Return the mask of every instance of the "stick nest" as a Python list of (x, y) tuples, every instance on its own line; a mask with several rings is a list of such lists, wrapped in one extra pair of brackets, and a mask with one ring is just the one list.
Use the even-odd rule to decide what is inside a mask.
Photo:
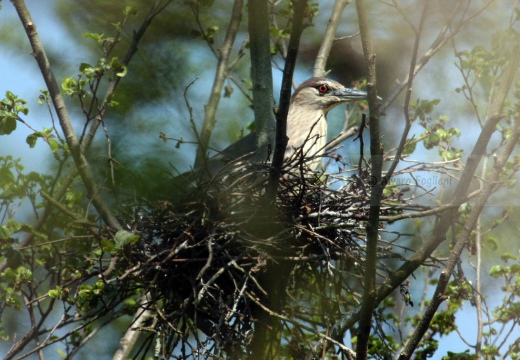
[[(321, 312), (312, 323), (305, 319), (304, 313), (310, 317), (315, 306), (325, 301), (331, 309), (343, 311), (356, 305), (355, 289), (362, 277), (365, 242), (364, 220), (368, 217), (370, 191), (369, 177), (364, 175), (351, 176), (325, 174), (308, 170), (303, 164), (293, 163), (285, 166), (275, 204), (265, 204), (265, 190), (268, 179), (268, 167), (260, 165), (237, 166), (231, 174), (211, 181), (203, 181), (183, 197), (173, 202), (165, 201), (126, 215), (126, 222), (130, 228), (138, 230), (141, 240), (127, 251), (128, 268), (133, 269), (127, 278), (144, 289), (148, 296), (144, 306), (158, 315), (146, 328), (150, 333), (146, 347), (156, 347), (160, 343), (160, 353), (169, 353), (180, 346), (208, 349), (208, 355), (223, 352), (244, 355), (260, 311), (270, 312), (268, 267), (285, 264), (286, 273), (278, 275), (286, 278), (288, 297), (283, 311), (271, 314), (292, 323), (292, 332), (303, 329), (295, 324), (320, 329), (320, 317), (331, 316)], [(297, 341), (289, 344), (293, 357), (299, 351)], [(399, 203), (398, 194), (392, 194), (386, 199)], [(334, 281), (334, 289), (324, 288), (324, 283)], [(396, 212), (394, 208), (388, 207), (387, 213)], [(345, 272), (353, 274), (350, 279), (344, 276)]]

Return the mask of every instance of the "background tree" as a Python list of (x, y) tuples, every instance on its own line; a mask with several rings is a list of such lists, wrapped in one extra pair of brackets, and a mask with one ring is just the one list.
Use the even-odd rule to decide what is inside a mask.
[[(25, 145), (50, 154), (47, 167), (27, 171), (13, 150), (2, 148), (0, 183), (2, 202), (0, 311), (4, 358), (48, 357), (87, 358), (109, 336), (118, 340), (100, 349), (116, 358), (334, 358), (421, 358), (431, 356), (453, 358), (516, 358), (520, 344), (517, 334), (520, 256), (516, 237), (519, 97), (516, 81), (520, 53), (516, 2), (483, 1), (431, 2), (384, 1), (372, 2), (338, 0), (330, 6), (303, 1), (279, 2), (154, 1), (123, 4), (77, 0), (55, 4), (82, 54), (72, 66), (61, 49), (49, 52), (38, 31), (41, 27), (21, 0), (11, 0), (22, 25), (5, 41), (17, 50), (24, 31), (31, 47), (15, 51), (33, 55), (46, 85), (37, 100), (50, 114), (43, 125), (31, 116), (36, 101), (7, 90), (0, 104), (0, 134), (9, 139), (29, 128)], [(367, 85), (368, 103), (336, 112), (329, 126), (342, 134), (329, 145), (324, 170), (294, 178), (278, 176), (302, 167), (298, 161), (287, 162), (273, 173), (277, 210), (256, 212), (265, 203), (268, 168), (260, 166), (232, 183), (218, 182), (219, 191), (203, 183), (182, 202), (156, 201), (155, 185), (163, 184), (253, 128), (269, 138), (283, 139), (283, 127), (274, 135), (271, 110), (257, 104), (272, 104), (269, 75), (264, 50), (269, 49), (276, 95), (281, 83), (281, 68), (286, 79), (274, 101), (283, 115), (291, 77), (296, 85), (311, 74), (331, 76), (346, 84)], [(269, 25), (269, 39), (252, 21)], [(296, 76), (290, 71), (297, 52)], [(453, 336), (459, 337), (460, 346), (454, 351)], [(299, 44), (300, 20), (305, 28)], [(253, 54), (263, 48), (263, 58)], [(451, 346), (442, 348), (447, 337)]]

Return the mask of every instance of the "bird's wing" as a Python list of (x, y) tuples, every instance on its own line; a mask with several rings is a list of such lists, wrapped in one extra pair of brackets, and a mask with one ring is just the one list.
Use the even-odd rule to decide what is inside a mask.
[(233, 143), (223, 150), (216, 155), (207, 160), (208, 162), (217, 161), (223, 161), (227, 164), (231, 161), (246, 157), (245, 158), (249, 159), (256, 151), (257, 141), (257, 134), (253, 132)]
[(226, 174), (226, 167), (239, 162), (243, 163), (251, 160), (256, 151), (257, 135), (253, 132), (233, 143), (226, 148), (210, 158), (201, 166), (183, 173), (169, 180), (159, 188), (153, 191), (161, 198), (173, 200), (178, 197), (187, 195), (199, 186), (197, 185), (221, 178)]

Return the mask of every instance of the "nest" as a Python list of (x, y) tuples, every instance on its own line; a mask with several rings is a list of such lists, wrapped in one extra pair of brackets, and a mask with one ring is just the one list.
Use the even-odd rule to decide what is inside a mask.
[[(201, 349), (207, 349), (206, 358), (215, 358), (215, 354), (245, 354), (260, 311), (270, 311), (270, 289), (269, 268), (275, 267), (286, 274), (278, 274), (285, 279), (287, 296), (284, 310), (278, 316), (295, 324), (306, 322), (307, 326), (319, 328), (319, 319), (314, 323), (304, 320), (303, 314), (319, 302), (326, 301), (323, 307), (342, 311), (355, 305), (353, 284), (361, 279), (365, 237), (363, 221), (368, 215), (370, 188), (368, 177), (359, 172), (357, 176), (334, 175), (311, 171), (300, 162), (285, 163), (275, 204), (265, 204), (265, 191), (268, 178), (268, 167), (260, 165), (237, 166), (229, 176), (199, 183), (189, 195), (174, 202), (161, 202), (125, 216), (130, 228), (139, 230), (140, 240), (128, 253), (128, 267), (136, 269), (127, 277), (146, 292), (148, 301), (141, 305), (157, 314), (154, 322), (145, 327), (151, 333), (142, 350), (154, 347), (163, 355), (189, 348), (204, 358)], [(298, 345), (290, 341), (289, 346), (295, 357)], [(301, 328), (294, 326), (292, 339), (296, 339)], [(334, 288), (322, 288), (324, 283), (333, 281)], [(345, 272), (350, 272), (353, 277), (345, 278)]]

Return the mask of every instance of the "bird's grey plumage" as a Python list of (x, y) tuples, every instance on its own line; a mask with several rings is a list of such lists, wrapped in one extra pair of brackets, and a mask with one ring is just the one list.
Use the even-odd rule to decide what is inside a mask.
[[(366, 99), (366, 92), (348, 88), (333, 80), (319, 77), (309, 79), (301, 84), (292, 95), (287, 118), (287, 133), (288, 141), (284, 157), (288, 160), (297, 150), (301, 149), (304, 157), (309, 160), (306, 164), (312, 169), (316, 169), (320, 162), (320, 157), (323, 153), (327, 140), (327, 129), (326, 116), (329, 111), (340, 104), (346, 102)], [(257, 136), (254, 132), (232, 144), (208, 160), (204, 167), (182, 174), (178, 178), (183, 179), (181, 187), (189, 183), (197, 183), (203, 179), (210, 179), (214, 177), (219, 177), (227, 165), (235, 160), (246, 161), (252, 160), (256, 150)]]

